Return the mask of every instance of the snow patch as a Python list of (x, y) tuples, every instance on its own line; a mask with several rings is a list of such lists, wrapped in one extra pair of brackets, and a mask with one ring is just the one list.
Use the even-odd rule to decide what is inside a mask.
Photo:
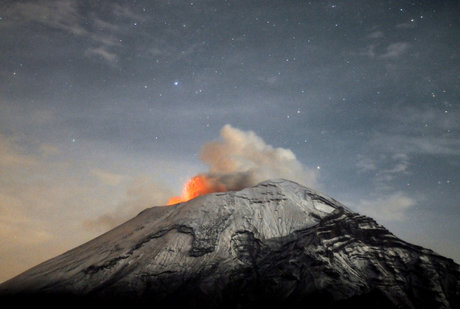
[(332, 213), (335, 209), (335, 208), (321, 202), (315, 201), (313, 201), (313, 204), (314, 208), (322, 212), (327, 213)]

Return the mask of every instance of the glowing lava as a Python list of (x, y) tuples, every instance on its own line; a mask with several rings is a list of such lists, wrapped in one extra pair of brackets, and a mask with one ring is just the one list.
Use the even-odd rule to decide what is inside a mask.
[(178, 196), (170, 198), (167, 205), (171, 205), (187, 201), (196, 197), (202, 195), (214, 192), (218, 192), (225, 191), (222, 187), (213, 185), (213, 183), (208, 180), (204, 175), (198, 175), (191, 178), (184, 186), (181, 196)]

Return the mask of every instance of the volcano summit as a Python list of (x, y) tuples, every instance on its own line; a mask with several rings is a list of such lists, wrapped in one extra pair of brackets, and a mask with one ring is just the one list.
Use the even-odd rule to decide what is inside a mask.
[(372, 219), (354, 212), (335, 200), (291, 181), (276, 178), (239, 191), (214, 193), (198, 197), (187, 202), (165, 207), (153, 207), (145, 210), (134, 218), (89, 242), (41, 264), (0, 285), (0, 295), (5, 298), (36, 300), (59, 301), (64, 297), (80, 302), (98, 301), (109, 302), (129, 301), (139, 305), (179, 305), (204, 308), (233, 307), (241, 308), (287, 306), (295, 308), (342, 308), (350, 306), (357, 308), (460, 308), (460, 265), (427, 249), (402, 241)]

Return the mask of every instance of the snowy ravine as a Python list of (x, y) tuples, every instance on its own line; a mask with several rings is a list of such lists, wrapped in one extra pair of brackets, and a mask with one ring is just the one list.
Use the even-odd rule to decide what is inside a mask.
[(209, 194), (181, 204), (146, 209), (134, 218), (93, 240), (37, 266), (0, 285), (0, 297), (20, 299), (25, 294), (29, 299), (52, 300), (64, 295), (76, 300), (129, 301), (141, 305), (182, 305), (201, 308), (228, 307), (250, 308), (261, 305), (265, 307), (287, 305), (300, 308), (319, 306), (323, 308), (343, 308), (348, 305), (359, 308), (460, 308), (460, 267), (452, 261), (429, 250), (400, 240), (372, 219), (354, 212), (335, 200), (291, 181), (276, 178), (240, 191)]

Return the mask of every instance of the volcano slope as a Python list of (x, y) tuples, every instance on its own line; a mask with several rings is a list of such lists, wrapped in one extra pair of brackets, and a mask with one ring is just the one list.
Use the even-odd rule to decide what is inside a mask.
[(134, 218), (93, 240), (37, 266), (0, 285), (1, 298), (16, 301), (43, 301), (47, 304), (94, 304), (98, 302), (119, 304), (124, 301), (139, 306), (173, 306), (208, 308), (240, 308), (289, 306), (295, 308), (459, 308), (460, 282), (459, 265), (427, 249), (402, 241), (372, 219), (354, 212), (335, 200), (291, 181), (276, 178), (240, 191), (208, 194), (174, 206), (154, 207), (145, 210)]

